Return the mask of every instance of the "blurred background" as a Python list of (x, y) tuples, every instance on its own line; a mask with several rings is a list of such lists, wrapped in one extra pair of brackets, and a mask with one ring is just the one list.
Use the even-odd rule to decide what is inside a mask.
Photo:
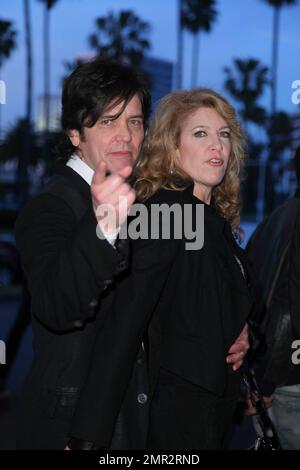
[(1, 344), (0, 367), (0, 449), (13, 448), (14, 424), (14, 399), (28, 369), (32, 357), (27, 298), (23, 294), (22, 275), (14, 243), (13, 226), (17, 213), (26, 202), (45, 182), (54, 164), (53, 147), (60, 131), (60, 97), (62, 81), (76, 65), (97, 55), (104, 55), (128, 61), (145, 72), (150, 84), (154, 107), (158, 100), (171, 90), (199, 86), (210, 87), (226, 96), (237, 109), (248, 137), (246, 173), (243, 185), (243, 204), (242, 223), (246, 241), (257, 224), (296, 189), (296, 182), (290, 161), (300, 141), (300, 0), (162, 0), (0, 0), (0, 339), (7, 344)]

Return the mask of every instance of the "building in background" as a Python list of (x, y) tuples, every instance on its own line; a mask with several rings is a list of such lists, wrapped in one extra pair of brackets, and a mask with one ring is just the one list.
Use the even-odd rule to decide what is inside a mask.
[[(48, 132), (58, 132), (60, 129), (60, 123), (61, 103), (61, 99), (60, 95), (51, 95), (49, 101), (49, 107), (50, 111), (49, 120), (49, 127)], [(41, 133), (45, 131), (45, 97), (46, 96), (42, 95), (38, 97), (37, 116), (35, 123), (35, 132)]]
[(153, 105), (154, 109), (159, 100), (168, 93), (172, 91), (173, 81), (173, 71), (174, 67), (173, 63), (168, 61), (151, 57), (144, 57), (141, 68), (146, 74), (150, 80), (150, 87)]

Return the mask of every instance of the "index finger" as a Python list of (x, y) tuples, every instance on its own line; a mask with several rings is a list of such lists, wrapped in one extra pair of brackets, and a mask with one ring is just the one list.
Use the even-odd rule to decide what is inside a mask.
[(107, 166), (105, 162), (104, 161), (100, 161), (95, 170), (95, 172), (93, 178), (93, 184), (100, 184), (104, 182), (106, 178), (106, 174)]

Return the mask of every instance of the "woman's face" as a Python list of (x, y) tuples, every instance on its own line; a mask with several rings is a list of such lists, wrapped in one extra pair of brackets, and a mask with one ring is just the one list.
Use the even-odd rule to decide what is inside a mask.
[(182, 168), (193, 180), (195, 184), (194, 189), (194, 195), (209, 204), (211, 197), (211, 193), (214, 187), (220, 184), (225, 174), (228, 163), (231, 150), (231, 139), (230, 130), (226, 122), (214, 109), (202, 107), (185, 118), (181, 125), (180, 143), (177, 150), (177, 154)]

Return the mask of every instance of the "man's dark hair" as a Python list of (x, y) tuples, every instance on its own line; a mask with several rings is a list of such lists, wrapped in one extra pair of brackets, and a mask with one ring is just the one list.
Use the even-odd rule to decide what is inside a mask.
[(294, 157), (293, 164), (294, 162), (294, 167), (296, 175), (298, 186), (300, 185), (300, 144), (296, 150)]
[(62, 96), (62, 109), (61, 122), (62, 128), (65, 134), (57, 148), (58, 157), (62, 159), (67, 159), (73, 154), (76, 149), (72, 144), (66, 133), (69, 130), (74, 129), (79, 131), (82, 136), (84, 127), (92, 127), (103, 113), (121, 103), (124, 103), (121, 111), (115, 118), (119, 116), (136, 93), (140, 98), (144, 122), (144, 127), (146, 128), (151, 108), (151, 99), (145, 79), (145, 78), (130, 65), (107, 59), (98, 58), (80, 65), (64, 80)]

